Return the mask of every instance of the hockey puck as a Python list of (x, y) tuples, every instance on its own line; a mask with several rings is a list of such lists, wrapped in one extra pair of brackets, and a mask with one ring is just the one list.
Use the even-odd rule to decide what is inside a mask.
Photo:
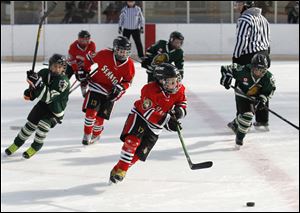
[(249, 207), (254, 207), (255, 206), (255, 202), (248, 202), (245, 204)]

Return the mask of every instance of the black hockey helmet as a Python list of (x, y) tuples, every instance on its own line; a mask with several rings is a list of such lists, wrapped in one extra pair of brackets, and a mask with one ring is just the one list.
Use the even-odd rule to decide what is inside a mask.
[(178, 39), (183, 41), (184, 40), (184, 36), (182, 35), (183, 34), (177, 31), (175, 31), (171, 33), (170, 36), (169, 40), (171, 41), (175, 39)]
[(252, 68), (255, 68), (251, 70), (253, 71), (256, 70), (259, 70), (261, 74), (259, 77), (261, 77), (267, 72), (268, 64), (268, 60), (266, 55), (264, 54), (256, 53), (258, 54), (256, 54), (252, 57), (251, 62)]
[[(154, 74), (154, 76), (157, 81), (161, 86), (165, 92), (172, 94), (175, 94), (179, 89), (181, 85), (181, 76), (179, 71), (174, 65), (167, 63), (163, 63), (155, 67)], [(171, 82), (169, 80), (171, 79), (175, 79)]]
[[(184, 36), (179, 32), (177, 31), (175, 31), (170, 34), (169, 43), (171, 44), (171, 48), (173, 48), (177, 49), (181, 48), (182, 45), (184, 40)], [(176, 39), (180, 40), (180, 44), (179, 42), (174, 42), (175, 38)]]
[(54, 64), (59, 64), (63, 66), (64, 67), (64, 71), (63, 72), (65, 71), (67, 66), (67, 62), (66, 57), (60, 54), (54, 54), (50, 57), (49, 62), (49, 68), (51, 71), (51, 66)]
[(130, 56), (131, 52), (131, 43), (128, 39), (127, 37), (122, 36), (118, 36), (113, 42), (113, 48), (114, 54), (117, 60), (123, 61), (126, 60)]
[(91, 36), (89, 32), (84, 30), (81, 30), (78, 34), (78, 38), (85, 38), (90, 39)]
[(256, 54), (252, 57), (251, 62), (252, 66), (258, 68), (263, 69), (267, 69), (268, 67), (268, 63), (267, 56), (264, 54), (256, 53), (258, 54)]

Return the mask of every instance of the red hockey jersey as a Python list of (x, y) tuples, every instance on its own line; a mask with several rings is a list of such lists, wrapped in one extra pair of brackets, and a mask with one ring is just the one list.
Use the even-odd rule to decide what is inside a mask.
[(136, 113), (147, 123), (149, 127), (154, 133), (158, 135), (161, 131), (164, 125), (169, 121), (170, 117), (171, 116), (167, 113), (176, 106), (180, 107), (185, 110), (187, 106), (187, 102), (185, 94), (185, 88), (182, 84), (177, 93), (173, 94), (168, 94), (164, 92), (157, 82), (152, 82), (147, 84), (142, 88), (141, 93), (141, 98), (134, 103), (134, 107), (132, 110), (132, 112)]
[(108, 49), (103, 49), (95, 55), (88, 54), (87, 57), (88, 59), (86, 64), (85, 62), (85, 66), (91, 66), (91, 64), (96, 63), (98, 64), (98, 71), (93, 75), (89, 81), (89, 89), (92, 91), (106, 95), (107, 95), (111, 92), (113, 87), (117, 85), (121, 85), (124, 89), (124, 92), (131, 85), (133, 78), (135, 74), (135, 69), (133, 61), (129, 57), (124, 63), (120, 64), (116, 61), (112, 50)]
[(87, 59), (86, 60), (86, 55), (89, 53), (95, 53), (96, 49), (95, 43), (92, 41), (87, 45), (85, 49), (82, 49), (79, 45), (77, 40), (70, 45), (68, 53), (69, 54), (68, 61), (72, 67), (73, 71), (76, 72), (81, 69), (84, 69), (89, 72), (91, 70), (91, 66), (84, 66), (85, 63)]

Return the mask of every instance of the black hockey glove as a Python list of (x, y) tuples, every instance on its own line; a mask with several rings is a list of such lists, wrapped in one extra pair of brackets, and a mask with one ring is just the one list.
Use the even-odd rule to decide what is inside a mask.
[(181, 107), (177, 106), (175, 107), (173, 108), (175, 109), (173, 109), (168, 113), (172, 116), (170, 117), (175, 117), (177, 120), (183, 118), (185, 115), (185, 113)]
[(107, 97), (108, 100), (111, 101), (115, 101), (119, 99), (125, 91), (123, 87), (119, 84), (118, 84), (114, 86), (111, 92)]
[(177, 125), (181, 131), (182, 128), (181, 125), (178, 120), (174, 117), (171, 117), (169, 121), (164, 125), (165, 129), (167, 129), (169, 131), (177, 131)]
[(150, 65), (152, 63), (148, 61), (151, 60), (147, 57), (143, 57), (145, 58), (142, 58), (141, 67), (142, 67), (152, 72), (153, 72), (155, 67), (154, 67)]
[(34, 97), (33, 96), (33, 91), (31, 87), (27, 89), (24, 91), (24, 96), (23, 96), (25, 100), (29, 100), (32, 101), (36, 98)]
[(256, 111), (264, 109), (266, 106), (267, 99), (264, 95), (260, 95), (256, 100), (255, 105), (255, 109)]
[(49, 119), (50, 123), (50, 128), (54, 128), (57, 124), (61, 124), (62, 122), (62, 118), (52, 117)]
[(31, 71), (30, 69), (28, 72), (27, 70), (27, 81), (33, 89), (37, 89), (42, 88), (44, 84), (41, 77), (36, 73)]
[(78, 70), (75, 75), (76, 79), (80, 82), (84, 84), (88, 84), (87, 83), (89, 79), (89, 75), (88, 72), (87, 72), (83, 70)]
[(233, 77), (233, 75), (229, 72), (222, 66), (221, 67), (221, 72), (222, 76), (220, 80), (220, 84), (224, 86), (226, 89), (230, 89), (231, 82)]

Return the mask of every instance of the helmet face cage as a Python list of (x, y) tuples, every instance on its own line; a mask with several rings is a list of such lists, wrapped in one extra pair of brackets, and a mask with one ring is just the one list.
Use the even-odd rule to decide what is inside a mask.
[[(57, 75), (64, 73), (67, 67), (67, 65), (66, 58), (62, 55), (58, 54), (54, 54), (49, 60), (49, 69), (51, 70), (52, 74)], [(54, 66), (57, 65), (61, 65), (63, 68), (63, 70), (60, 69), (60, 66)]]
[(163, 63), (155, 68), (155, 77), (161, 86), (164, 91), (170, 94), (173, 94), (177, 93), (181, 86), (181, 76), (177, 68), (174, 66), (170, 64)]
[(90, 39), (91, 36), (89, 32), (84, 30), (83, 30), (79, 32), (78, 37), (79, 38), (86, 38)]
[(91, 35), (90, 34), (88, 31), (85, 31), (83, 30), (79, 32), (78, 37), (78, 41), (80, 45), (85, 46), (89, 44)]
[(114, 54), (117, 60), (119, 60), (123, 61), (128, 59), (128, 58), (131, 54), (131, 45), (130, 41), (126, 38), (122, 36), (117, 36), (119, 37), (115, 39), (113, 43), (113, 48)]
[(169, 93), (170, 94), (176, 94), (180, 88), (181, 86), (181, 77), (169, 77), (171, 78), (162, 79), (160, 82), (165, 92)]
[(251, 60), (252, 70), (252, 72), (255, 77), (262, 77), (266, 74), (268, 66), (268, 62), (267, 57), (263, 54), (255, 54)]

